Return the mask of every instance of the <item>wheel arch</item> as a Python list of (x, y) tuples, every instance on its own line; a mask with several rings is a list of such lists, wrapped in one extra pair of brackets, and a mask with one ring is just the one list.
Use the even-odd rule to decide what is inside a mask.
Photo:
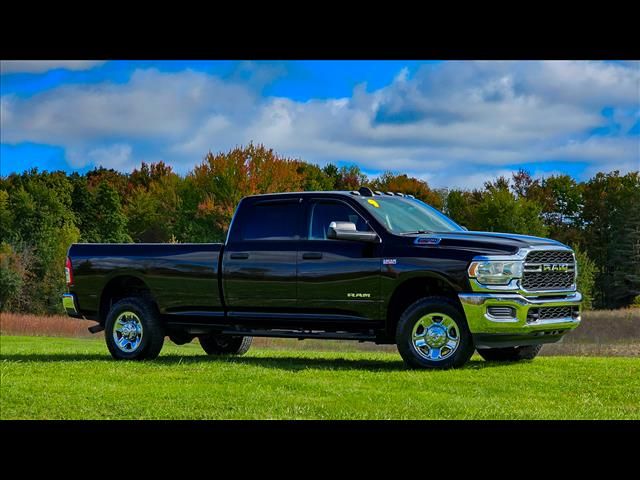
[(405, 279), (397, 285), (390, 297), (386, 307), (386, 333), (390, 338), (394, 338), (397, 325), (400, 317), (405, 310), (418, 299), (428, 297), (444, 297), (449, 299), (462, 311), (462, 306), (458, 297), (459, 288), (447, 278), (439, 275), (416, 275)]
[(104, 325), (107, 316), (112, 305), (123, 298), (130, 297), (141, 297), (151, 301), (157, 310), (158, 307), (152, 291), (144, 280), (140, 277), (136, 275), (127, 273), (128, 274), (119, 274), (114, 276), (107, 281), (100, 294), (98, 318), (100, 323)]

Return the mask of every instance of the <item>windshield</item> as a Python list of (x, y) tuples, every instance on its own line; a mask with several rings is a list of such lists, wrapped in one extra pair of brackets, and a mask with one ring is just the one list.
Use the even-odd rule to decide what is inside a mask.
[(391, 232), (396, 234), (427, 233), (461, 231), (465, 230), (439, 211), (419, 200), (407, 197), (377, 196), (371, 197), (363, 197), (357, 198), (365, 208), (375, 216), (377, 220)]

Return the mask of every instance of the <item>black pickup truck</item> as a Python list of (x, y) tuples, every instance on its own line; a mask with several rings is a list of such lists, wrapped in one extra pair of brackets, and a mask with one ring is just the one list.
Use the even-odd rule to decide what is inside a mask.
[(573, 250), (556, 241), (523, 235), (468, 231), (438, 211), (411, 196), (390, 192), (374, 192), (364, 187), (357, 191), (282, 193), (246, 197), (238, 205), (224, 244), (75, 244), (70, 247), (66, 267), (68, 290), (62, 302), (69, 315), (99, 322), (88, 329), (94, 333), (104, 330), (108, 348), (115, 359), (154, 359), (161, 350), (166, 335), (178, 345), (198, 339), (206, 354), (243, 354), (255, 336), (360, 340), (396, 345), (405, 363), (414, 368), (442, 368), (462, 366), (476, 350), (484, 359), (509, 361), (534, 358), (544, 343), (555, 342), (579, 324), (581, 295), (576, 290), (577, 267)]

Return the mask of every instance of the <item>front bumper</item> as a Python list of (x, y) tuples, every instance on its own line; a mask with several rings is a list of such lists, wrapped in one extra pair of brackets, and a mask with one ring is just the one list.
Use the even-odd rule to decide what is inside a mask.
[[(556, 342), (561, 339), (564, 334), (578, 326), (581, 320), (579, 314), (557, 318), (539, 319), (531, 318), (528, 311), (533, 308), (556, 307), (579, 307), (583, 296), (578, 292), (573, 292), (566, 296), (553, 298), (537, 297), (528, 297), (515, 293), (464, 293), (459, 295), (465, 314), (469, 328), (473, 336), (476, 347), (485, 348), (514, 346)], [(513, 316), (496, 318), (489, 313), (489, 307), (512, 307)]]

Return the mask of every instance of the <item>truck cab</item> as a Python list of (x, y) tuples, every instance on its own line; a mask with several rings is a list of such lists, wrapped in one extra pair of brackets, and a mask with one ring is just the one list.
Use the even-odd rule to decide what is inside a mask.
[(70, 247), (67, 267), (69, 290), (62, 300), (70, 315), (97, 321), (94, 331), (105, 329), (108, 348), (115, 358), (150, 358), (158, 354), (165, 336), (180, 344), (198, 338), (208, 354), (243, 354), (254, 336), (348, 339), (396, 345), (407, 365), (417, 368), (445, 368), (462, 366), (476, 350), (487, 360), (521, 360), (535, 357), (542, 344), (557, 341), (579, 324), (581, 295), (576, 289), (577, 266), (572, 249), (556, 241), (530, 236), (489, 232), (470, 232), (430, 206), (410, 196), (361, 188), (357, 191), (303, 192), (257, 195), (244, 198), (237, 207), (224, 244), (75, 244)]

